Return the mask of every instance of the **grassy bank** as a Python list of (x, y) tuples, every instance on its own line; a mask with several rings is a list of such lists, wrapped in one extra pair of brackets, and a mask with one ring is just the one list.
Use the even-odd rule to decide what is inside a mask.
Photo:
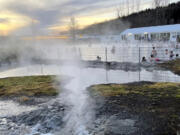
[(136, 94), (145, 96), (151, 98), (169, 98), (167, 97), (175, 98), (179, 98), (180, 100), (180, 83), (143, 83), (145, 84), (141, 83), (139, 84), (137, 83), (134, 83), (130, 84), (126, 84), (122, 85), (118, 84), (109, 84), (95, 85), (90, 88), (93, 92), (95, 94), (99, 94), (102, 96), (108, 97), (109, 96), (126, 95)]
[(176, 59), (176, 60), (169, 61), (164, 63), (159, 64), (160, 66), (166, 69), (170, 70), (176, 74), (180, 75), (180, 59)]
[(58, 92), (54, 86), (55, 76), (28, 76), (26, 77), (16, 77), (0, 79), (0, 98), (6, 98), (17, 97), (21, 98), (25, 100), (28, 100), (28, 97), (32, 97), (47, 96), (55, 96), (59, 93)]
[[(161, 83), (141, 82), (125, 84), (109, 84), (95, 85), (90, 87), (89, 90), (94, 98), (98, 100), (101, 97), (103, 97), (105, 103), (103, 105), (100, 109), (102, 114), (111, 116), (119, 113), (125, 109), (126, 114), (131, 113), (129, 114), (134, 114), (139, 116), (139, 120), (143, 123), (140, 128), (144, 133), (148, 132), (153, 134), (162, 135), (175, 135), (179, 124), (180, 124), (180, 83)], [(148, 128), (146, 127), (148, 124)]]

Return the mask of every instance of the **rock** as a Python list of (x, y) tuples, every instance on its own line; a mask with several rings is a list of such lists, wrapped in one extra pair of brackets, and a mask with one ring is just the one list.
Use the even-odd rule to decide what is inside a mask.
[(115, 117), (111, 117), (113, 118), (110, 118), (106, 124), (105, 135), (130, 135), (136, 132), (137, 130), (136, 126), (135, 128), (135, 122), (137, 121), (130, 119), (119, 119)]

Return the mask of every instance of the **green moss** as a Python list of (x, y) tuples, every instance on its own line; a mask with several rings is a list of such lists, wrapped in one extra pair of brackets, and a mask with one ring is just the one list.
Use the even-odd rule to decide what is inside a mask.
[(150, 98), (172, 97), (179, 98), (180, 98), (180, 83), (152, 83), (150, 84), (135, 85), (123, 84), (122, 85), (116, 84), (111, 84), (107, 85), (101, 84), (103, 85), (95, 85), (89, 88), (91, 89), (94, 93), (99, 94), (106, 97), (109, 96), (126, 95), (132, 94), (136, 94), (146, 96)]
[(14, 77), (10, 78), (0, 79), (0, 97), (4, 97), (21, 96), (54, 96), (58, 94), (58, 92), (54, 86), (54, 84), (53, 84), (55, 80), (54, 81), (55, 76), (29, 76), (25, 77)]
[[(123, 110), (125, 110), (125, 112), (130, 112), (133, 114), (138, 114), (141, 119), (141, 116), (145, 122), (146, 120), (146, 116), (148, 120), (149, 118), (153, 120), (152, 123), (152, 128), (156, 128), (157, 126), (159, 129), (159, 125), (163, 125), (163, 127), (165, 122), (166, 124), (166, 128), (172, 132), (167, 132), (167, 134), (176, 132), (176, 128), (179, 123), (180, 105), (180, 83), (160, 83), (140, 82), (136, 82), (138, 83), (122, 84), (115, 84), (103, 85), (105, 84), (91, 86), (89, 89), (90, 93), (96, 93), (91, 95), (95, 95), (94, 99), (99, 99), (102, 95), (104, 100), (103, 109), (106, 115), (106, 112), (115, 114)], [(96, 101), (99, 102), (98, 100)]]
[(119, 85), (112, 84), (108, 85), (102, 84), (104, 85), (96, 85), (91, 87), (91, 91), (92, 90), (97, 94), (101, 94), (103, 96), (115, 96), (121, 94), (127, 94), (130, 92), (126, 90), (125, 90), (123, 86)]

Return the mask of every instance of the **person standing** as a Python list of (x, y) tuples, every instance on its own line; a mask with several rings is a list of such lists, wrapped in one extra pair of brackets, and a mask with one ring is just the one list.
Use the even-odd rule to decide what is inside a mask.
[(170, 59), (172, 60), (174, 56), (174, 54), (172, 50), (170, 53)]
[(152, 55), (153, 55), (154, 59), (157, 55), (157, 52), (154, 46), (151, 54)]

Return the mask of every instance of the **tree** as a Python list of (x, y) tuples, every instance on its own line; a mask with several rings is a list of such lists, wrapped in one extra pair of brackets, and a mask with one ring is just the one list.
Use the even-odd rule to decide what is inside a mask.
[(136, 7), (136, 12), (139, 12), (140, 10), (141, 0), (137, 0), (135, 1)]
[(77, 23), (74, 17), (71, 17), (70, 19), (70, 23), (69, 28), (70, 36), (74, 42), (76, 39), (77, 30), (78, 28)]
[[(167, 6), (170, 2), (170, 0), (153, 0), (153, 5), (156, 9), (157, 7), (156, 12), (156, 25), (159, 25), (160, 21), (159, 23), (159, 17), (160, 17), (159, 13), (159, 9), (157, 8)], [(164, 16), (164, 13), (162, 17), (164, 18), (165, 14)]]
[(125, 4), (123, 0), (122, 0), (120, 4), (116, 9), (117, 17), (120, 18), (124, 16), (125, 14)]
[(128, 16), (130, 13), (130, 4), (129, 0), (126, 0), (126, 2), (127, 14)]
[(153, 7), (158, 8), (156, 7), (160, 7), (167, 6), (170, 2), (170, 0), (153, 0)]
[(153, 0), (153, 7), (156, 8), (161, 6), (162, 0)]

